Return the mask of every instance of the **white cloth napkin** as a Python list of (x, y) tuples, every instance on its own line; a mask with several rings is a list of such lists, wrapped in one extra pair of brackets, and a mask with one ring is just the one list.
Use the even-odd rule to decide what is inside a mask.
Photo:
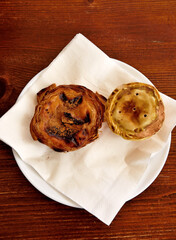
[(118, 86), (124, 83), (140, 81), (152, 84), (147, 78), (134, 77), (129, 70), (128, 72), (121, 66), (120, 62), (114, 60), (110, 58), (86, 38), (82, 34), (77, 34), (74, 38), (61, 52), (54, 60), (51, 64), (38, 75), (36, 80), (20, 98), (18, 102), (0, 119), (0, 138), (14, 149), (19, 155), (23, 161), (30, 165), (39, 173), (42, 178), (60, 192), (94, 215), (106, 224), (109, 225), (120, 209), (123, 205), (130, 197), (137, 187), (149, 163), (151, 154), (161, 150), (166, 144), (169, 135), (176, 123), (176, 101), (162, 94), (165, 107), (166, 118), (163, 126), (159, 132), (149, 139), (140, 141), (131, 141), (125, 140), (111, 132), (106, 123), (103, 123), (98, 139), (79, 150), (73, 152), (63, 153), (55, 152), (43, 144), (33, 140), (30, 134), (29, 127), (30, 122), (33, 115), (36, 103), (36, 93), (41, 89), (48, 86), (53, 83), (59, 84), (79, 84), (85, 86), (93, 91), (97, 91), (106, 97)]

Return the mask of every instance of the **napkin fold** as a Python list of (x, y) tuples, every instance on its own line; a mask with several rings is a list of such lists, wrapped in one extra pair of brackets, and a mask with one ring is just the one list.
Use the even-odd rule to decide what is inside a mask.
[(165, 107), (166, 118), (160, 131), (149, 139), (138, 141), (131, 141), (125, 140), (113, 133), (108, 127), (106, 123), (103, 123), (98, 139), (79, 150), (73, 152), (63, 153), (57, 153), (43, 144), (33, 140), (30, 133), (29, 126), (34, 113), (36, 103), (36, 93), (43, 88), (48, 86), (53, 83), (57, 85), (66, 84), (79, 84), (108, 97), (115, 88), (122, 84), (137, 81), (152, 84), (148, 79), (140, 74), (134, 75), (133, 71), (126, 71), (121, 62), (111, 59), (91, 42), (81, 34), (77, 34), (73, 39), (59, 54), (51, 63), (48, 67), (38, 74), (35, 80), (31, 86), (25, 89), (17, 102), (0, 120), (0, 139), (12, 147), (18, 154), (24, 162), (32, 166), (40, 175), (43, 179), (57, 190), (78, 204), (92, 214), (108, 225), (110, 224), (125, 202), (129, 200), (142, 178), (150, 161), (151, 155), (163, 149), (167, 142), (168, 137), (176, 124), (176, 101), (163, 94), (161, 94)]

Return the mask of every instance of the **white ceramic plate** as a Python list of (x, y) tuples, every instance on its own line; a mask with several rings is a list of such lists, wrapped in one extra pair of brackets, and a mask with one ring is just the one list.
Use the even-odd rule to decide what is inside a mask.
[[(24, 175), (32, 185), (42, 193), (48, 197), (58, 202), (69, 206), (74, 207), (80, 208), (80, 206), (65, 196), (43, 180), (37, 172), (30, 166), (23, 161), (21, 159), (15, 151), (16, 150), (12, 149), (14, 156), (19, 167), (23, 173)], [(150, 159), (150, 163), (139, 184), (137, 188), (130, 197), (129, 200), (135, 197), (145, 190), (145, 189), (149, 187), (159, 174), (163, 167), (167, 159), (170, 147), (171, 141), (171, 134), (166, 145), (161, 151), (156, 154), (153, 154)], [(119, 65), (134, 76), (134, 77), (139, 78), (145, 80), (147, 79), (144, 75), (134, 68), (125, 63), (121, 62), (122, 61), (115, 60)], [(37, 78), (37, 76), (42, 72), (40, 72), (28, 83), (21, 93), (18, 99), (22, 96), (25, 92), (34, 82)]]

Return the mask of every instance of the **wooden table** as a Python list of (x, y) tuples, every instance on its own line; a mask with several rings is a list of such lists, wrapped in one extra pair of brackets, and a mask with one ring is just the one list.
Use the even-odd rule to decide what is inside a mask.
[[(141, 1), (133, 0), (72, 0), (0, 0), (0, 112), (1, 116), (13, 105), (23, 88), (33, 76), (48, 65), (71, 39), (79, 32), (83, 34), (111, 57), (130, 64), (148, 77), (160, 91), (176, 99), (176, 2), (172, 0)], [(102, 239), (106, 240), (115, 239), (176, 239), (176, 128), (172, 134), (172, 143), (167, 161), (161, 173), (152, 185), (144, 192), (124, 205), (109, 227), (85, 211), (60, 204), (48, 198), (35, 189), (22, 174), (14, 159), (11, 148), (4, 143), (0, 141), (0, 239), (56, 239), (85, 240)]]

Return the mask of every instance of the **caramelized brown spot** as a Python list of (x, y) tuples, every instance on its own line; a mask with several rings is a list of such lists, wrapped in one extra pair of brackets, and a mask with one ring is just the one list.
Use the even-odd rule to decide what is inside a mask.
[(53, 150), (57, 152), (64, 152), (64, 150), (59, 148), (53, 147)]
[(80, 125), (82, 125), (86, 122), (84, 120), (73, 118), (75, 117), (72, 117), (71, 113), (65, 112), (64, 111), (64, 116), (70, 120), (71, 121), (67, 123), (69, 124)]
[(63, 102), (67, 101), (67, 98), (64, 92), (63, 92), (61, 93), (60, 93), (59, 97)]
[(82, 103), (82, 96), (78, 96), (74, 98), (69, 100), (68, 102), (72, 105), (78, 106), (78, 105)]
[(42, 139), (38, 138), (37, 140), (41, 143), (43, 143)]
[(112, 125), (111, 127), (113, 131), (115, 130), (114, 126)]
[(82, 132), (83, 136), (86, 136), (88, 133), (86, 129), (83, 129)]
[(90, 117), (89, 113), (87, 113), (85, 118), (84, 119), (84, 123), (90, 123), (91, 119), (90, 121)]
[(132, 111), (130, 110), (135, 108), (135, 103), (132, 101), (126, 101), (123, 106), (123, 112), (129, 113), (130, 112)]

